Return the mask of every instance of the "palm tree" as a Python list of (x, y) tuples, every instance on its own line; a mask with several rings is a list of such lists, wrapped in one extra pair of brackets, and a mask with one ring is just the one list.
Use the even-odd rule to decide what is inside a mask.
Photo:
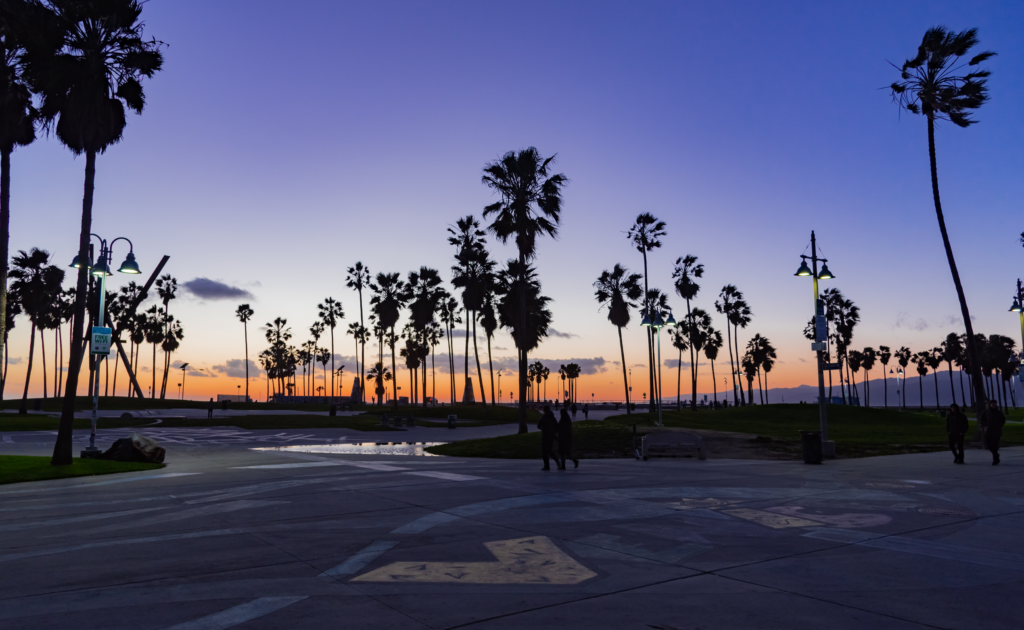
[(358, 261), (354, 266), (347, 268), (346, 286), (357, 291), (359, 300), (360, 312), (360, 330), (363, 334), (359, 334), (358, 342), (361, 338), (362, 353), (358, 361), (359, 365), (361, 402), (365, 402), (365, 345), (369, 338), (368, 330), (365, 325), (362, 290), (368, 286), (371, 279), (370, 270)]
[[(768, 382), (768, 375), (773, 367), (774, 363), (777, 359), (777, 351), (771, 343), (769, 339), (758, 334), (755, 337), (754, 349), (755, 347), (755, 356), (758, 367), (764, 371), (764, 378), (765, 404), (770, 404), (770, 400), (769, 396), (770, 390)], [(760, 372), (758, 376), (760, 380)]]
[[(627, 237), (642, 255), (644, 264), (644, 290), (645, 302), (643, 306), (643, 313), (653, 318), (651, 305), (645, 300), (650, 291), (647, 254), (654, 249), (660, 248), (662, 244), (660, 239), (666, 235), (666, 224), (649, 213), (641, 213), (636, 219), (633, 225), (627, 233)], [(652, 394), (652, 402), (655, 398), (656, 384), (654, 338), (655, 334), (652, 327), (645, 327), (648, 349), (649, 387)]]
[[(30, 29), (39, 35), (26, 45), (27, 73), (33, 90), (41, 94), (40, 115), (46, 127), (54, 130), (58, 139), (76, 155), (85, 154), (85, 180), (78, 254), (80, 260), (88, 261), (97, 155), (122, 138), (126, 125), (125, 108), (141, 114), (146, 103), (141, 78), (151, 78), (162, 66), (161, 43), (155, 40), (143, 41), (143, 24), (140, 20), (143, 4), (136, 0), (108, 0), (104, 2), (51, 2), (40, 10)], [(61, 420), (52, 461), (52, 465), (69, 465), (72, 461), (72, 434), (79, 370), (70, 369), (68, 376)], [(85, 320), (87, 265), (81, 265), (78, 272), (73, 339), (82, 339)], [(71, 345), (70, 366), (79, 366), (82, 349), (81, 343)]]
[[(669, 333), (672, 345), (678, 351), (677, 364), (677, 409), (681, 409), (681, 377), (682, 353), (690, 348), (685, 330), (683, 325), (678, 325), (671, 329)], [(691, 371), (693, 364), (691, 361)]]
[[(177, 279), (167, 274), (157, 279), (155, 285), (157, 289), (158, 296), (163, 305), (163, 311), (165, 323), (169, 330), (172, 321), (169, 315), (169, 302), (175, 298), (177, 290)], [(168, 362), (169, 356), (165, 352), (165, 362), (163, 372), (160, 399), (165, 399), (168, 374), (170, 367)]]
[(21, 251), (13, 258), (13, 268), (9, 274), (12, 279), (11, 290), (21, 308), (29, 318), (31, 324), (29, 354), (23, 396), (19, 410), (19, 414), (27, 414), (27, 398), (32, 372), (36, 331), (45, 321), (51, 305), (60, 292), (65, 273), (63, 269), (49, 264), (50, 253), (33, 247), (29, 252)]
[[(953, 362), (958, 360), (964, 349), (960, 337), (957, 333), (949, 333), (941, 344), (943, 358), (947, 363), (948, 367), (952, 401), (956, 403), (955, 390), (953, 383)], [(966, 401), (961, 400), (966, 406)]]
[(595, 296), (600, 306), (608, 306), (608, 320), (617, 328), (620, 345), (620, 355), (624, 381), (624, 388), (627, 414), (631, 414), (627, 367), (624, 350), (622, 331), (630, 322), (631, 310), (637, 308), (637, 301), (644, 295), (639, 283), (642, 276), (636, 273), (630, 274), (627, 268), (617, 263), (610, 272), (605, 270), (593, 285), (596, 289)]
[(439, 312), (440, 318), (445, 327), (448, 348), (450, 397), (451, 404), (454, 405), (457, 398), (454, 351), (453, 334), (456, 325), (461, 323), (461, 318), (459, 314), (460, 308), (456, 299), (446, 292), (444, 297), (439, 303)]
[(715, 302), (716, 311), (721, 314), (726, 316), (727, 322), (726, 328), (727, 332), (727, 345), (729, 350), (730, 360), (730, 370), (732, 379), (734, 394), (734, 405), (738, 405), (737, 378), (738, 373), (733, 354), (733, 347), (731, 335), (731, 327), (733, 315), (737, 307), (736, 305), (738, 300), (742, 299), (742, 295), (734, 285), (726, 285), (722, 290), (719, 296), (719, 300)]
[[(489, 284), (488, 290), (485, 296), (479, 315), (479, 320), (485, 332), (487, 343), (487, 348), (492, 399), (492, 403), (499, 402), (496, 396), (495, 390), (494, 375), (491, 345), (492, 339), (499, 325), (495, 303), (496, 297), (494, 291), (493, 279)], [(444, 296), (447, 296), (447, 292), (444, 292)]]
[(330, 397), (332, 401), (336, 397), (335, 369), (334, 354), (335, 356), (334, 333), (335, 329), (339, 323), (345, 316), (341, 302), (329, 297), (317, 306), (321, 324), (330, 331), (330, 338), (331, 342), (330, 353), (331, 370)]
[[(643, 312), (648, 314), (652, 313), (669, 311), (668, 296), (658, 288), (650, 288), (645, 292)], [(660, 398), (661, 388), (659, 379), (660, 375), (656, 369), (650, 379), (653, 386), (651, 400), (653, 405), (661, 406), (662, 402)], [(657, 359), (652, 366), (657, 367)]]
[(894, 354), (899, 364), (903, 370), (904, 378), (904, 382), (901, 401), (899, 401), (901, 408), (905, 407), (906, 387), (906, 380), (908, 376), (907, 368), (912, 360), (916, 360), (909, 348), (902, 345)]
[[(956, 33), (941, 27), (932, 27), (926, 32), (915, 57), (906, 61), (900, 70), (900, 80), (891, 84), (893, 101), (901, 108), (915, 114), (922, 114), (926, 117), (933, 201), (945, 252), (956, 290), (967, 335), (967, 352), (972, 361), (973, 375), (978, 376), (978, 350), (975, 345), (973, 326), (946, 227), (939, 194), (935, 140), (935, 124), (937, 120), (946, 120), (964, 129), (977, 121), (970, 118), (972, 111), (979, 108), (988, 100), (987, 77), (991, 74), (986, 70), (975, 70), (963, 75), (957, 74), (964, 66), (962, 60), (978, 44), (977, 29), (969, 29)], [(966, 65), (972, 69), (996, 54), (989, 51), (972, 56)], [(979, 418), (983, 408), (984, 400), (980, 378), (976, 378), (974, 382)]]
[(710, 362), (711, 366), (713, 384), (714, 402), (713, 409), (717, 407), (717, 383), (714, 368), (714, 361), (718, 358), (718, 353), (723, 344), (723, 338), (720, 332), (716, 329), (709, 327), (706, 341), (704, 347), (704, 353)]
[(179, 321), (172, 316), (166, 316), (165, 331), (163, 340), (161, 342), (161, 348), (165, 354), (165, 370), (170, 367), (170, 357), (180, 346), (180, 342), (183, 338), (183, 330)]
[(243, 323), (245, 348), (245, 359), (246, 389), (245, 391), (246, 401), (249, 401), (249, 372), (248, 368), (249, 364), (248, 353), (247, 330), (247, 323), (255, 313), (249, 304), (242, 304), (237, 307), (235, 313), (236, 317)]
[(385, 392), (385, 382), (393, 380), (391, 372), (385, 367), (383, 363), (378, 361), (369, 371), (369, 376), (375, 383), (375, 392), (377, 399), (377, 406), (383, 405), (383, 396)]
[(3, 358), (4, 362), (2, 375), (0, 375), (0, 400), (3, 400), (3, 394), (5, 389), (9, 359), (9, 346), (7, 342), (10, 332), (14, 328), (16, 317), (22, 313), (22, 309), (16, 294), (9, 292), (5, 307), (5, 325), (3, 334), (4, 340), (4, 349)]
[[(15, 147), (28, 145), (35, 140), (35, 121), (38, 113), (33, 105), (30, 91), (24, 76), (26, 52), (12, 28), (14, 16), (6, 14), (18, 4), (4, 5), (0, 20), (0, 49), (3, 65), (0, 76), (0, 313), (7, 312), (10, 206), (10, 157)], [(3, 345), (5, 356), (7, 335), (4, 321), (0, 321), (0, 345)]]
[[(525, 423), (522, 415), (525, 411), (528, 382), (528, 366), (522, 364), (522, 359), (538, 346), (547, 335), (552, 316), (548, 306), (551, 299), (541, 294), (541, 287), (534, 270), (531, 266), (521, 266), (517, 260), (508, 260), (505, 268), (497, 276), (496, 293), (499, 297), (498, 308), (500, 324), (509, 330), (515, 344), (520, 353), (520, 421), (519, 432), (525, 432)], [(524, 302), (528, 309), (525, 315), (518, 311)]]
[(919, 382), (920, 404), (919, 409), (923, 411), (923, 400), (924, 378), (928, 372), (928, 367), (927, 363), (930, 353), (925, 351), (914, 355), (914, 360), (919, 378)]
[(939, 408), (939, 387), (938, 385), (937, 370), (940, 367), (943, 360), (943, 351), (939, 348), (933, 348), (931, 351), (927, 351), (927, 363), (933, 374), (935, 384), (936, 400), (936, 407)]
[[(375, 278), (369, 285), (374, 294), (370, 303), (380, 327), (390, 333), (384, 336), (391, 351), (391, 373), (395, 373), (396, 361), (395, 348), (398, 338), (394, 330), (400, 316), (401, 310), (407, 302), (406, 285), (400, 278), (400, 273), (378, 273)], [(397, 379), (393, 378), (392, 383), (394, 404), (397, 408)]]
[[(689, 316), (691, 309), (691, 300), (695, 298), (701, 287), (693, 279), (701, 278), (704, 270), (703, 265), (697, 262), (697, 256), (687, 255), (676, 260), (672, 276), (677, 294), (685, 300), (687, 307), (687, 315)], [(695, 352), (698, 358), (700, 348), (695, 348), (691, 343), (690, 348), (691, 365), (695, 368), (691, 370), (692, 378), (692, 390), (691, 409), (696, 409), (697, 381)]]
[[(959, 346), (960, 350), (954, 358), (954, 363), (958, 368), (961, 393), (961, 398), (964, 407), (968, 407), (968, 402), (964, 387), (963, 379), (964, 369), (968, 362), (966, 355), (966, 335), (959, 335)], [(973, 389), (971, 389), (971, 399), (973, 402)]]
[(435, 317), (439, 303), (443, 296), (442, 281), (437, 270), (427, 267), (421, 267), (418, 272), (409, 272), (405, 299), (409, 302), (410, 316), (410, 322), (416, 343), (415, 350), (420, 353), (418, 366), (422, 367), (422, 396), (423, 406), (427, 405), (427, 373), (426, 355), (430, 350), (428, 330), (435, 324)]
[[(744, 298), (742, 292), (736, 291), (736, 298), (733, 305), (733, 310), (730, 321), (733, 326), (733, 340), (736, 350), (736, 356), (739, 357), (739, 353), (738, 332), (740, 328), (745, 328), (752, 322), (752, 312)], [(740, 385), (740, 399), (743, 400), (743, 386), (741, 380)], [(752, 392), (748, 390), (747, 395), (748, 399), (752, 404)], [(752, 383), (752, 379), (748, 373), (748, 384)]]
[(154, 305), (145, 311), (147, 327), (145, 331), (145, 342), (152, 345), (152, 381), (150, 398), (155, 399), (157, 395), (156, 380), (156, 358), (157, 346), (163, 342), (165, 335), (167, 322), (166, 317), (160, 311), (157, 305)]
[(850, 394), (851, 404), (854, 404), (854, 400), (859, 405), (861, 402), (861, 396), (857, 389), (856, 379), (861, 367), (864, 358), (862, 352), (857, 350), (849, 350), (847, 353), (847, 360), (848, 370), (852, 372), (852, 377), (849, 381), (852, 393)]
[(318, 349), (318, 341), (325, 331), (325, 327), (322, 321), (318, 320), (311, 325), (309, 330), (312, 340), (310, 351), (310, 370), (311, 390), (315, 385), (315, 366)]
[(864, 387), (865, 402), (866, 406), (870, 407), (870, 371), (873, 367), (878, 357), (875, 350), (871, 347), (867, 347), (862, 350), (862, 366), (865, 372), (863, 381)]
[[(691, 350), (691, 356), (699, 359), (699, 355), (707, 342), (709, 332), (712, 328), (712, 321), (710, 316), (704, 309), (696, 308), (686, 314), (677, 330), (681, 329), (687, 343)], [(694, 384), (692, 390), (692, 394), (694, 401), (697, 395), (696, 382), (699, 369), (698, 361), (692, 360), (691, 369)], [(695, 409), (695, 403), (691, 400), (691, 409)], [(695, 349), (696, 355), (692, 354)]]
[(888, 376), (887, 367), (892, 355), (890, 347), (881, 344), (878, 351), (878, 359), (882, 365), (884, 390), (884, 406), (886, 409), (888, 405), (887, 390), (887, 384)]
[[(542, 304), (528, 304), (531, 295), (540, 298), (540, 286), (528, 264), (536, 255), (536, 240), (539, 235), (556, 236), (562, 208), (562, 189), (569, 180), (562, 174), (549, 174), (555, 155), (543, 159), (535, 148), (531, 147), (517, 152), (507, 152), (500, 160), (486, 164), (481, 181), (500, 196), (500, 200), (483, 208), (483, 218), (495, 217), (488, 229), (503, 244), (513, 237), (518, 251), (517, 267), (507, 266), (506, 287), (519, 293), (512, 298), (519, 301), (514, 307), (505, 301), (510, 313), (501, 312), (499, 319), (513, 314), (520, 319), (509, 323), (517, 333), (513, 335), (519, 354), (519, 392), (526, 392), (528, 353), (546, 333), (546, 326), (541, 332), (538, 328), (546, 309), (546, 301)], [(520, 394), (519, 409), (519, 433), (526, 433), (527, 400)]]
[(741, 366), (748, 382), (747, 394), (748, 398), (747, 404), (754, 405), (753, 400), (752, 389), (754, 376), (758, 374), (758, 367), (756, 358), (748, 351), (743, 357), (741, 361)]

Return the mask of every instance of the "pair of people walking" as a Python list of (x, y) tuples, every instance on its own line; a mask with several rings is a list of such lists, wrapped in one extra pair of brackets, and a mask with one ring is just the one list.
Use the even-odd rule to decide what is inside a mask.
[(550, 470), (550, 459), (554, 459), (557, 469), (566, 470), (566, 461), (572, 461), (577, 469), (580, 461), (572, 456), (572, 420), (567, 410), (563, 408), (560, 413), (560, 419), (556, 420), (550, 406), (545, 405), (538, 427), (541, 431), (543, 470)]
[[(991, 452), (993, 458), (992, 465), (1000, 465), (999, 449), (1003, 427), (1007, 421), (996, 400), (991, 400), (979, 420), (979, 424), (983, 432), (984, 447)], [(958, 405), (954, 403), (947, 414), (947, 431), (949, 438), (949, 445), (954, 455), (954, 464), (964, 464), (964, 442), (969, 426), (967, 417), (963, 414)]]

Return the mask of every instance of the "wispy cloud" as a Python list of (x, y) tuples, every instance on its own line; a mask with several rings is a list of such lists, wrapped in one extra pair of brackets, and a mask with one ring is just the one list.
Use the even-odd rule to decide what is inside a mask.
[(569, 333), (565, 333), (557, 330), (551, 327), (549, 327), (547, 331), (548, 335), (553, 337), (564, 338), (568, 339), (571, 338), (576, 338), (580, 335)]
[(181, 285), (188, 292), (201, 299), (212, 300), (241, 299), (255, 299), (255, 296), (247, 290), (220, 282), (215, 280), (200, 277), (187, 281)]

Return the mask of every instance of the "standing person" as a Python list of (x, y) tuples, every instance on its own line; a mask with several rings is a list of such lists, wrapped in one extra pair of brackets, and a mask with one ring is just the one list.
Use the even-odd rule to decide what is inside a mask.
[(213, 419), (214, 403), (214, 401), (212, 397), (211, 397), (208, 404), (208, 415), (207, 419)]
[(947, 422), (946, 427), (949, 439), (949, 444), (954, 456), (954, 464), (964, 464), (964, 439), (969, 426), (967, 417), (963, 414), (957, 404), (953, 403), (950, 407), (946, 417)]
[(554, 450), (554, 442), (558, 433), (559, 425), (552, 412), (550, 406), (545, 405), (541, 418), (537, 426), (541, 432), (542, 450), (542, 457), (544, 464), (542, 470), (546, 471), (550, 470), (549, 458), (554, 458), (557, 467), (562, 468), (558, 456)]
[(575, 420), (577, 412), (577, 406), (575, 402), (573, 402), (571, 406), (572, 419)]
[[(566, 470), (565, 462), (569, 460), (574, 461), (574, 468), (578, 468), (579, 461), (572, 456), (572, 452), (573, 430), (572, 421), (568, 413), (563, 408), (558, 425), (558, 452), (561, 459), (560, 470)], [(584, 412), (586, 415), (586, 405), (584, 405)]]
[(984, 429), (984, 438), (986, 448), (992, 453), (993, 459), (992, 465), (1000, 465), (1000, 460), (998, 451), (1003, 427), (1006, 421), (1003, 413), (1000, 409), (997, 400), (990, 400), (988, 408), (983, 413), (979, 422)]
[(589, 420), (588, 419), (589, 408), (587, 403), (584, 403), (582, 410), (584, 415), (585, 420)]

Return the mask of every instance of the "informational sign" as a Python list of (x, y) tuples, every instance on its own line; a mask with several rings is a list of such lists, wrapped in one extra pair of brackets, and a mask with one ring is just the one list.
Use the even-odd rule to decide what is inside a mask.
[(825, 315), (816, 315), (816, 328), (815, 326), (816, 334), (816, 341), (821, 342), (827, 341), (827, 321)]
[(112, 332), (111, 328), (103, 327), (92, 327), (91, 334), (91, 341), (90, 345), (92, 354), (109, 356), (112, 337)]

